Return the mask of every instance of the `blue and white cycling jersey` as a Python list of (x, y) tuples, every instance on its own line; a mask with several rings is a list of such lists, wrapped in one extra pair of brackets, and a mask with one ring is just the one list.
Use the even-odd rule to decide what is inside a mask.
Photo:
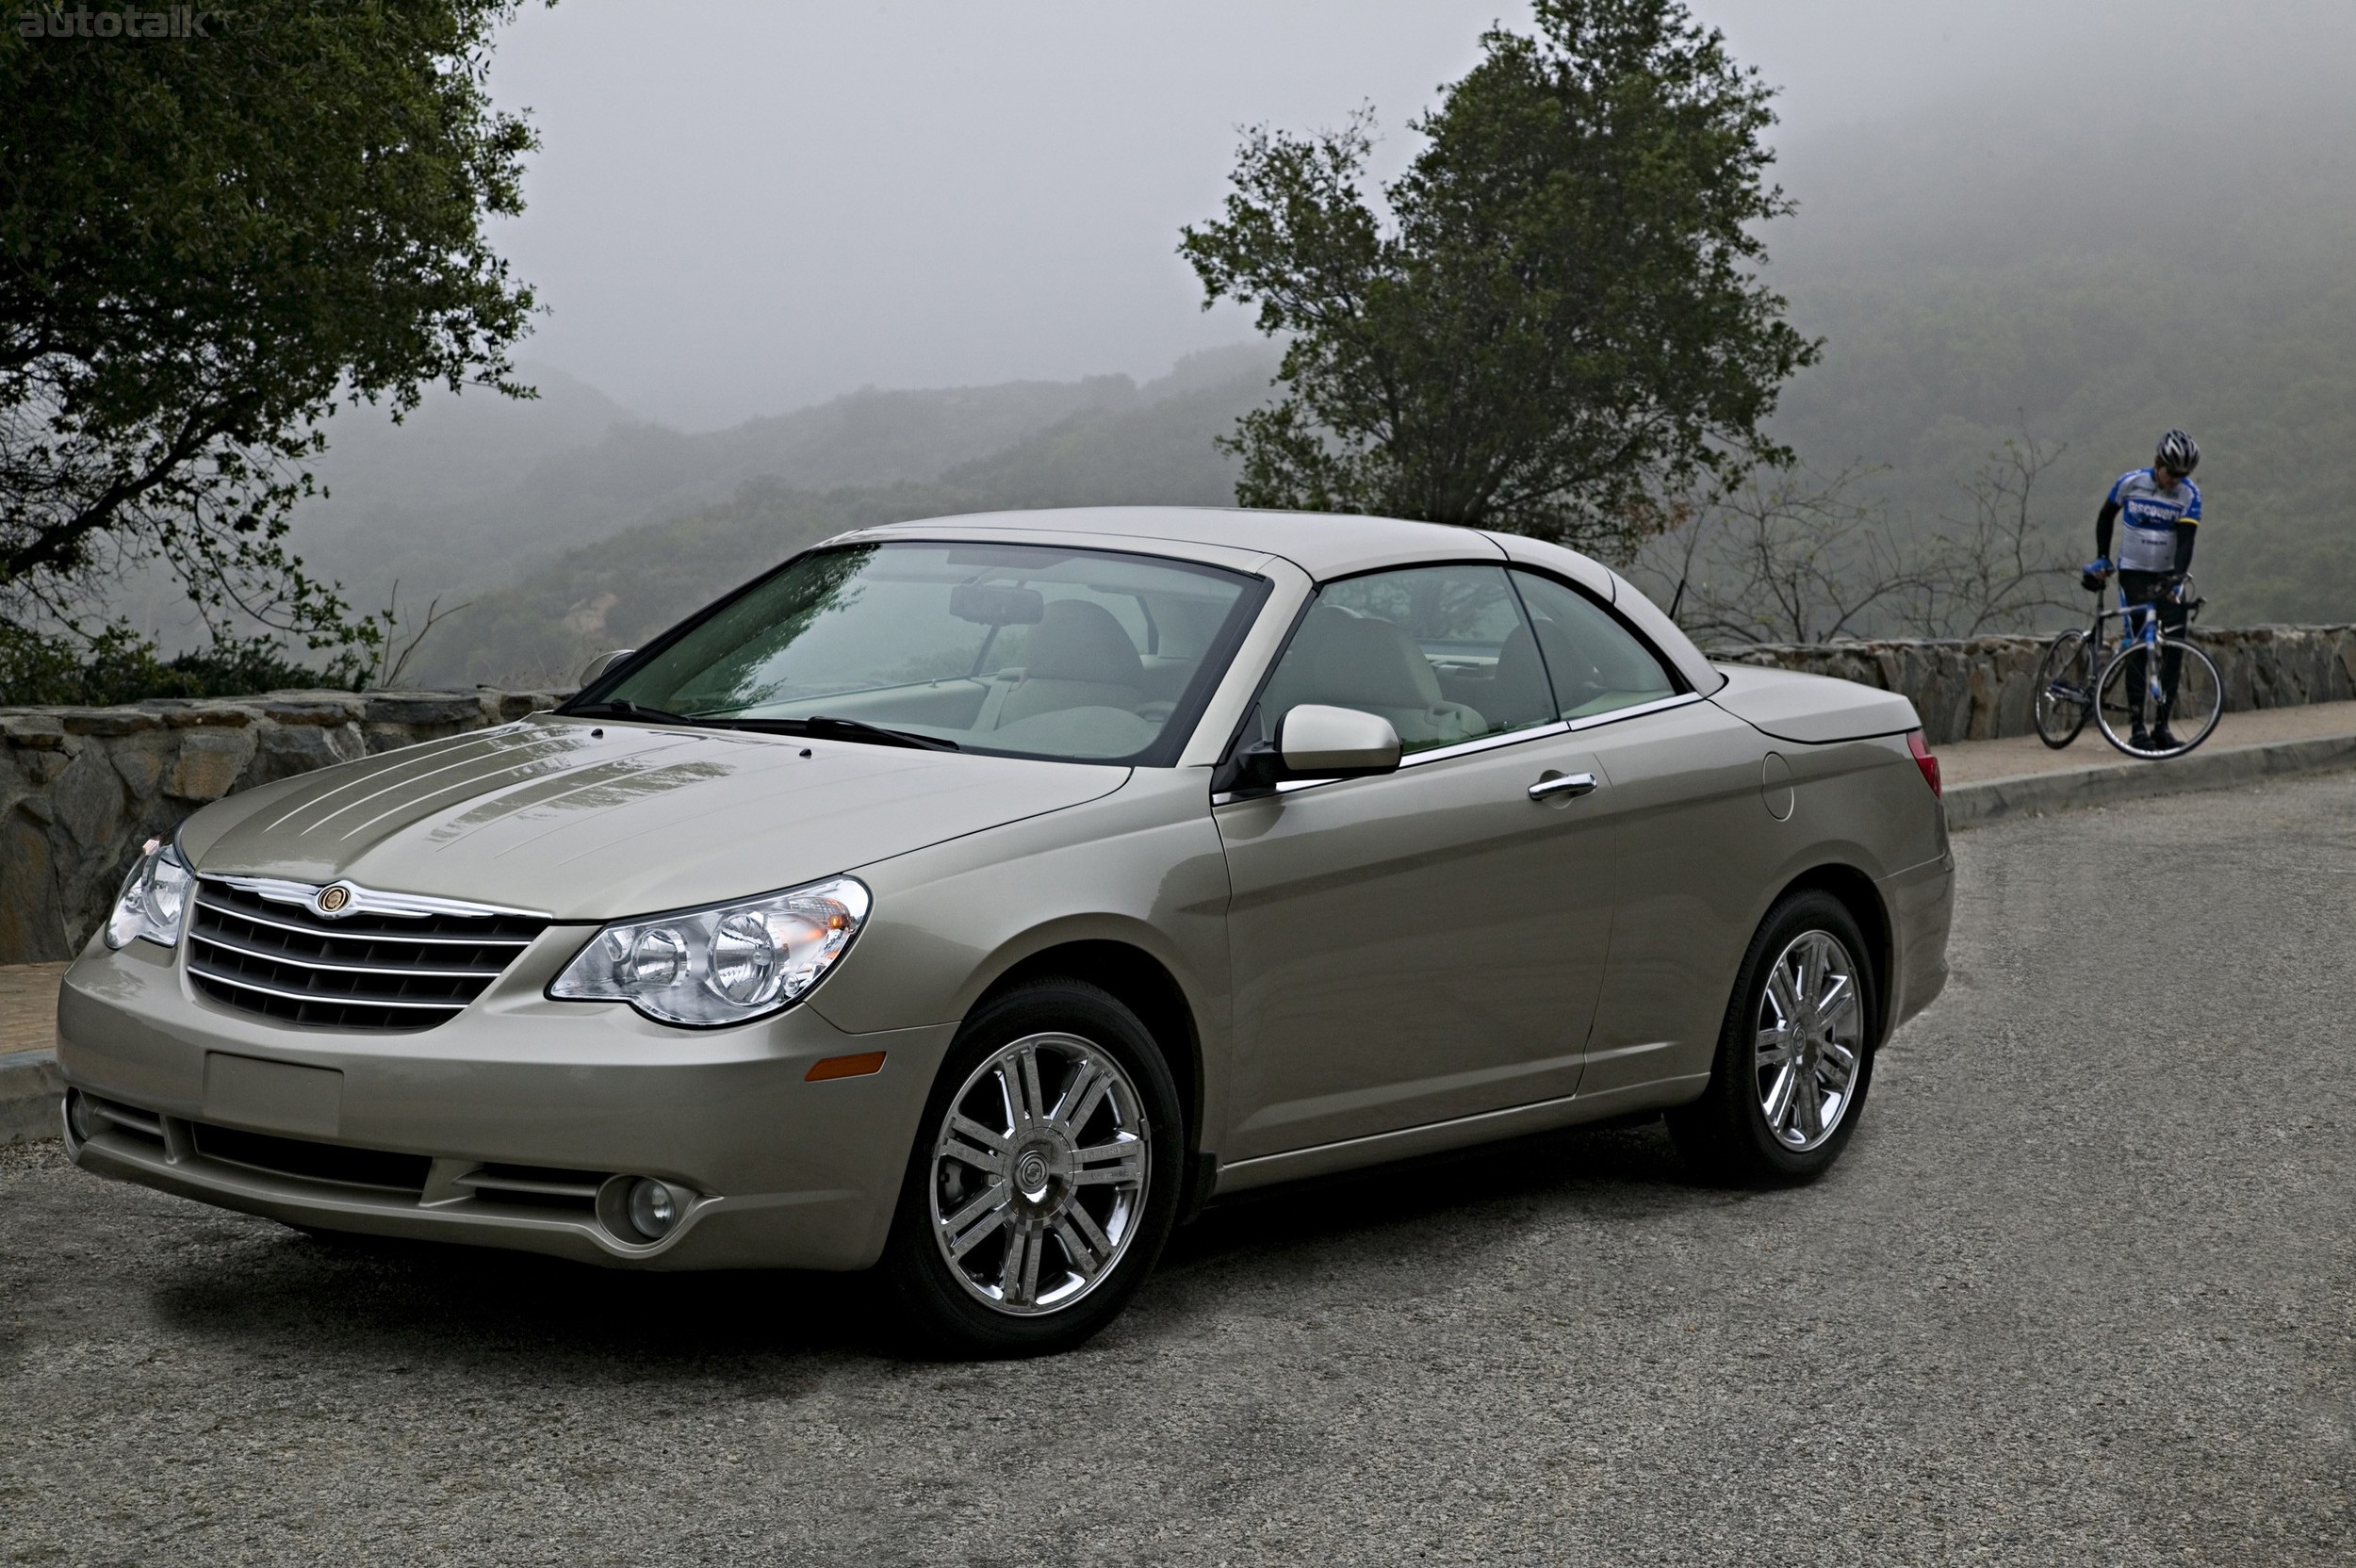
[(2198, 524), (2201, 516), (2201, 495), (2190, 477), (2180, 479), (2172, 491), (2161, 488), (2151, 467), (2123, 473), (2111, 489), (2107, 500), (2119, 507), (2126, 531), (2118, 547), (2116, 564), (2121, 570), (2164, 573), (2175, 570), (2174, 525), (2180, 521)]

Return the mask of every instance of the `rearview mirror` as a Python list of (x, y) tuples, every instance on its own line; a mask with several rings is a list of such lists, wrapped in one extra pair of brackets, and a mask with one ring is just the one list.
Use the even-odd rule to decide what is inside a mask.
[(1039, 624), (1043, 618), (1044, 598), (1038, 590), (1000, 584), (964, 583), (954, 585), (950, 596), (950, 613), (964, 621), (992, 627)]

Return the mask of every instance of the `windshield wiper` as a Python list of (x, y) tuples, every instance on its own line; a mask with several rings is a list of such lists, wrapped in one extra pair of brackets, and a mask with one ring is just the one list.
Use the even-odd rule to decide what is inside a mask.
[(700, 727), (727, 727), (753, 732), (836, 738), (920, 749), (956, 751), (962, 749), (954, 741), (880, 727), (855, 719), (822, 715), (795, 718), (733, 717), (722, 715), (682, 715), (619, 698), (564, 710), (568, 716), (624, 718)]
[(579, 706), (569, 706), (560, 710), (565, 716), (619, 718), (691, 726), (706, 722), (695, 718), (641, 705), (627, 699), (613, 699)]
[(841, 739), (920, 749), (956, 751), (962, 749), (954, 741), (890, 728), (854, 719), (821, 715), (796, 718), (710, 718), (692, 721), (711, 727), (740, 728), (756, 732)]

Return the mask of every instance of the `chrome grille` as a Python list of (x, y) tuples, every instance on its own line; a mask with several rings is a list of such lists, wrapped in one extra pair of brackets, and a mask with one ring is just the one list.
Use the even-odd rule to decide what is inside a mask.
[(201, 877), (188, 937), (188, 969), (199, 993), (222, 1005), (300, 1025), (412, 1032), (445, 1022), (481, 994), (546, 927), (547, 920), (529, 914), (386, 895), (353, 894), (350, 912), (332, 919), (316, 912), (308, 887), (262, 879)]

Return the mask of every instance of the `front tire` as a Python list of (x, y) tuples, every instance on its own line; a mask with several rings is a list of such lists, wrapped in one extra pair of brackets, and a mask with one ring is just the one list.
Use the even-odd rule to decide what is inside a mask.
[[(2124, 645), (2107, 663), (2099, 681), (2098, 726), (2111, 744), (2125, 755), (2146, 760), (2162, 760), (2184, 755), (2200, 745), (2215, 730), (2222, 710), (2222, 680), (2212, 660), (2196, 644), (2169, 636), (2150, 650), (2134, 644)], [(2153, 657), (2179, 662), (2174, 700), (2164, 709), (2152, 694), (2145, 663)], [(2165, 722), (2174, 740), (2159, 744), (2153, 732)], [(2136, 746), (2135, 736), (2146, 735), (2147, 744)]]
[(1184, 1125), (1170, 1070), (1149, 1031), (1120, 1000), (1081, 981), (1056, 981), (1022, 987), (986, 1004), (967, 1020), (942, 1068), (919, 1129), (881, 1270), (908, 1333), (925, 1349), (962, 1355), (1015, 1356), (1058, 1352), (1085, 1342), (1119, 1314), (1153, 1267), (1174, 1222), (1185, 1167)]
[(1727, 1012), (1709, 1086), (1700, 1100), (1667, 1114), (1668, 1130), (1689, 1165), (1707, 1180), (1735, 1184), (1791, 1184), (1813, 1180), (1832, 1167), (1855, 1131), (1870, 1086), (1881, 1002), (1861, 930), (1846, 906), (1827, 892), (1808, 890), (1783, 899), (1769, 912), (1745, 954)]

